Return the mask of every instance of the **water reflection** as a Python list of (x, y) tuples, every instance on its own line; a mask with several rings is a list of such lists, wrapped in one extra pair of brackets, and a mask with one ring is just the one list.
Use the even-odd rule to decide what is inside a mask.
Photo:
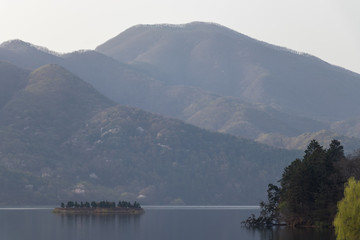
[(136, 224), (140, 219), (141, 215), (127, 215), (109, 214), (85, 215), (87, 214), (81, 215), (70, 215), (64, 214), (60, 215), (62, 223), (70, 225), (81, 225), (83, 226), (95, 224), (101, 224), (109, 226), (110, 225), (119, 225), (119, 224), (123, 225)]
[(112, 240), (186, 240), (220, 240), (224, 239), (229, 240), (322, 240), (335, 240), (334, 235), (331, 231), (325, 230), (324, 231), (313, 229), (296, 229), (283, 227), (277, 228), (268, 228), (258, 229), (242, 227), (241, 221), (245, 219), (255, 211), (250, 209), (214, 210), (201, 208), (197, 209), (176, 209), (172, 210), (155, 208), (157, 209), (147, 209), (143, 215), (64, 215), (54, 214), (49, 210), (20, 210), (22, 211), (6, 210), (0, 211), (0, 239), (13, 240), (17, 239), (38, 240), (86, 240), (97, 240), (101, 239)]
[(112, 214), (108, 215), (60, 215), (61, 229), (66, 229), (69, 239), (75, 237), (81, 239), (87, 239), (114, 238), (115, 235), (119, 238), (128, 238), (135, 239), (136, 235), (140, 230), (140, 225), (141, 215), (121, 215)]
[(248, 234), (252, 235), (254, 239), (267, 240), (290, 240), (288, 239), (295, 240), (320, 240), (318, 239), (335, 240), (334, 231), (327, 229), (305, 228), (294, 228), (283, 226), (279, 227), (265, 228), (244, 228), (247, 230)]

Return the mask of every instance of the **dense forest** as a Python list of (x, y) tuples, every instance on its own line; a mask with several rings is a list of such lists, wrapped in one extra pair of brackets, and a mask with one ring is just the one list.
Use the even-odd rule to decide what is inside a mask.
[(316, 140), (312, 140), (308, 146), (302, 159), (297, 159), (285, 168), (280, 181), (280, 187), (269, 183), (268, 190), (268, 202), (261, 202), (261, 212), (258, 218), (253, 215), (243, 222), (248, 226), (255, 226), (279, 224), (282, 223), (293, 226), (331, 226), (337, 212), (337, 204), (344, 196), (344, 185), (350, 177), (360, 178), (360, 153), (345, 157), (343, 147), (338, 140), (333, 140), (327, 149), (320, 145)]

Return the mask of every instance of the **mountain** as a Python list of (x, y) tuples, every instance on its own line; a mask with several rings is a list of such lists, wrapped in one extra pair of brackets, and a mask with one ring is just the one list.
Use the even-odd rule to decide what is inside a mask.
[(251, 139), (255, 139), (260, 135), (266, 133), (273, 133), (275, 132), (284, 136), (295, 136), (307, 131), (317, 131), (321, 129), (328, 128), (327, 124), (321, 122), (284, 113), (263, 104), (253, 104), (245, 103), (236, 98), (230, 97), (218, 97), (211, 99), (207, 99), (206, 103), (203, 102), (205, 101), (193, 103), (184, 110), (188, 117), (186, 121), (192, 124), (216, 131), (233, 134), (238, 136), (242, 136)]
[(13, 63), (22, 68), (33, 70), (45, 64), (58, 63), (61, 61), (60, 55), (55, 52), (51, 51), (44, 47), (37, 46), (23, 41), (18, 39), (14, 40), (10, 40), (1, 44), (0, 47), (0, 52), (1, 60), (6, 61)]
[[(102, 95), (89, 84), (59, 65), (48, 64), (29, 73), (22, 84), (17, 85), (15, 92), (0, 110), (0, 173), (1, 185), (3, 190), (0, 194), (0, 204), (53, 204), (71, 199), (83, 200), (118, 199), (132, 200), (137, 199), (146, 204), (255, 204), (262, 198), (268, 182), (275, 182), (281, 174), (283, 167), (298, 156), (299, 152), (281, 150), (247, 140), (224, 134), (207, 131), (174, 119), (168, 118), (131, 107), (116, 104)], [(28, 72), (5, 62), (0, 69), (0, 77), (11, 71), (15, 77)]]
[(66, 61), (65, 66), (73, 72), (85, 79), (108, 97), (119, 103), (137, 107), (153, 112), (180, 119), (197, 126), (211, 130), (223, 132), (254, 139), (261, 133), (277, 132), (289, 136), (294, 136), (309, 131), (317, 131), (329, 127), (327, 124), (314, 120), (298, 117), (283, 113), (271, 107), (257, 104), (250, 104), (233, 97), (223, 97), (202, 89), (190, 86), (177, 85), (172, 86), (149, 76), (128, 65), (122, 64), (102, 54), (92, 51), (69, 53), (63, 56)]
[[(116, 37), (101, 45), (94, 51), (81, 51), (65, 54), (58, 54), (37, 46), (17, 40), (6, 42), (0, 45), (0, 59), (13, 63), (22, 68), (33, 69), (49, 63), (55, 63), (61, 65), (92, 85), (102, 94), (118, 103), (136, 107), (152, 112), (182, 120), (199, 127), (260, 141), (266, 136), (278, 136), (284, 139), (297, 137), (305, 133), (315, 133), (323, 130), (350, 137), (360, 137), (360, 129), (351, 124), (359, 115), (356, 103), (358, 99), (359, 75), (326, 63), (310, 55), (302, 54), (255, 40), (220, 25), (197, 22), (183, 25), (141, 25), (130, 28)], [(273, 142), (268, 137), (265, 142), (274, 146), (284, 146)], [(357, 139), (349, 145), (356, 146)]]
[(356, 118), (346, 119), (346, 120), (335, 122), (331, 124), (331, 130), (343, 135), (348, 136), (359, 138), (360, 138), (360, 117), (358, 117)]
[[(95, 51), (81, 51), (65, 54), (59, 54), (20, 40), (9, 41), (0, 45), (0, 179), (3, 190), (0, 194), (0, 204), (52, 204), (67, 200), (110, 199), (139, 200), (145, 204), (256, 204), (263, 199), (267, 184), (278, 180), (288, 163), (301, 155), (299, 151), (282, 150), (271, 146), (300, 149), (311, 138), (326, 140), (335, 137), (342, 140), (346, 149), (358, 149), (360, 132), (357, 126), (359, 115), (356, 103), (358, 99), (359, 75), (326, 63), (314, 57), (266, 44), (216, 24), (193, 23), (184, 25), (141, 25), (131, 28), (98, 47)], [(261, 144), (235, 136), (247, 137), (269, 145)]]
[[(20, 91), (2, 108), (0, 117), (2, 125), (10, 125), (15, 129), (31, 129), (32, 134), (41, 134), (36, 129), (42, 130), (51, 128), (55, 131), (64, 134), (68, 133), (79, 127), (92, 113), (112, 104), (112, 102), (98, 93), (94, 88), (77, 77), (58, 65), (46, 65), (35, 70), (29, 74), (26, 86)], [(48, 137), (45, 132), (43, 138)]]
[(47, 163), (51, 160), (59, 159), (64, 153), (58, 147), (71, 136), (72, 132), (76, 130), (85, 123), (86, 120), (99, 110), (109, 106), (114, 105), (111, 101), (101, 95), (88, 84), (84, 82), (58, 65), (46, 65), (30, 73), (27, 78), (27, 84), (16, 93), (1, 110), (0, 114), (1, 144), (1, 150), (2, 156), (8, 166), (16, 170), (21, 169), (35, 171), (39, 171), (39, 165)]
[[(79, 51), (61, 55), (55, 54), (52, 59), (42, 58), (37, 58), (38, 67), (49, 62), (60, 64), (91, 84), (103, 94), (119, 103), (137, 107), (153, 112), (183, 120), (200, 127), (233, 134), (252, 139), (256, 139), (260, 134), (276, 132), (290, 136), (294, 136), (304, 132), (315, 131), (329, 128), (327, 124), (312, 120), (283, 113), (271, 107), (259, 104), (251, 104), (243, 101), (238, 98), (221, 96), (196, 87), (180, 85), (169, 85), (128, 64), (123, 64), (101, 53), (93, 51)], [(15, 40), (13, 45), (11, 41), (0, 46), (0, 58), (11, 61), (20, 66), (25, 67), (29, 65), (22, 62), (24, 58), (22, 54), (40, 51), (44, 49), (25, 43), (20, 46), (26, 46), (29, 50), (16, 51), (19, 41)], [(224, 112), (231, 114), (231, 119), (225, 118)], [(34, 54), (38, 56), (45, 55), (50, 51)], [(1, 55), (1, 52), (10, 52), (14, 54)], [(206, 122), (211, 119), (210, 123)]]
[(26, 84), (28, 72), (6, 62), (4, 62), (0, 61), (0, 73), (1, 71), (0, 80), (0, 110), (7, 103), (18, 90), (19, 89)]
[(315, 57), (306, 54), (302, 54), (255, 40), (220, 25), (197, 22), (183, 25), (141, 25), (135, 26), (123, 32), (96, 48), (96, 50), (114, 58), (121, 62), (132, 64), (159, 79), (168, 85), (183, 85), (197, 87), (222, 96), (232, 96), (251, 103), (259, 103), (274, 107), (280, 111), (317, 120), (330, 121), (342, 120), (360, 115), (360, 110), (357, 106), (360, 97), (357, 93), (360, 86), (360, 75), (329, 64)]

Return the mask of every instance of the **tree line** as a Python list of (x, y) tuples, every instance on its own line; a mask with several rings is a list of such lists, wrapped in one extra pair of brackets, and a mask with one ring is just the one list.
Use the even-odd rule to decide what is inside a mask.
[[(284, 224), (294, 226), (323, 226), (332, 227), (335, 217), (339, 218), (340, 214), (340, 200), (344, 198), (344, 188), (349, 185), (348, 179), (360, 179), (360, 152), (355, 154), (355, 156), (345, 156), (343, 148), (339, 141), (333, 139), (330, 144), (328, 150), (321, 146), (316, 140), (312, 140), (309, 144), (302, 159), (295, 159), (289, 166), (284, 169), (282, 176), (279, 182), (280, 186), (269, 184), (267, 192), (268, 196), (267, 202), (260, 202), (261, 209), (259, 217), (251, 216), (242, 223), (248, 226), (270, 226), (276, 224)], [(358, 203), (360, 212), (360, 199)]]
[(141, 206), (138, 202), (134, 201), (133, 205), (131, 202), (124, 201), (120, 201), (116, 204), (115, 202), (107, 201), (102, 201), (98, 202), (92, 201), (91, 203), (87, 202), (68, 201), (65, 205), (63, 202), (60, 204), (61, 208), (117, 208), (133, 208), (137, 209), (141, 208)]

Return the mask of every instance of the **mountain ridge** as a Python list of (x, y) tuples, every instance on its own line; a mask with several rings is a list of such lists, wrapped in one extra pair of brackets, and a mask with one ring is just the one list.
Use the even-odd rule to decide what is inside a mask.
[[(312, 89), (305, 86), (312, 81), (317, 91), (322, 84), (325, 91), (329, 91), (335, 87), (340, 92), (347, 93), (347, 97), (355, 98), (356, 94), (352, 88), (346, 87), (350, 84), (358, 87), (360, 75), (330, 64), (308, 54), (294, 54), (294, 52), (249, 38), (243, 39), (236, 34), (230, 37), (225, 34), (219, 34), (215, 31), (208, 36), (209, 33), (204, 30), (191, 31), (185, 27), (169, 31), (165, 28), (130, 28), (95, 49), (122, 62), (138, 65), (144, 69), (155, 68), (156, 70), (151, 73), (170, 84), (180, 83), (203, 88), (212, 92), (222, 95), (239, 97), (245, 101), (271, 104), (275, 107), (302, 116), (318, 119), (328, 119), (337, 120), (344, 115), (355, 115), (347, 110), (347, 114), (340, 113), (336, 115), (326, 108), (326, 102), (335, 106), (337, 102), (328, 98), (323, 99)], [(293, 99), (289, 101), (291, 95), (295, 96), (305, 102), (304, 98), (293, 90), (307, 91), (308, 97), (314, 104), (308, 104), (306, 111), (300, 107), (300, 100)], [(337, 79), (343, 79), (343, 85), (337, 86)], [(137, 49), (131, 57), (131, 49)], [(347, 104), (351, 104), (353, 100), (347, 99)], [(206, 28), (208, 24), (198, 24)], [(331, 88), (326, 86), (332, 84)]]
[[(196, 22), (191, 24), (177, 25), (138, 25), (119, 34), (124, 40), (123, 44), (130, 44), (131, 47), (125, 50), (137, 57), (136, 62), (124, 63), (97, 51), (79, 51), (65, 54), (45, 55), (41, 52), (34, 54), (31, 49), (36, 50), (31, 43), (23, 46), (30, 46), (30, 51), (20, 54), (0, 46), (0, 58), (26, 68), (30, 66), (37, 67), (50, 63), (55, 63), (65, 67), (92, 85), (103, 94), (118, 103), (141, 108), (145, 110), (186, 121), (199, 127), (241, 136), (255, 140), (264, 134), (282, 134), (284, 138), (298, 136), (303, 133), (330, 130), (342, 135), (360, 136), (360, 130), (357, 126), (356, 106), (357, 98), (356, 90), (359, 86), (354, 79), (358, 79), (358, 74), (331, 65), (318, 58), (256, 40), (221, 25)], [(198, 43), (193, 54), (201, 60), (203, 55), (205, 60), (195, 75), (196, 79), (202, 79), (197, 85), (191, 84), (191, 74), (184, 71), (192, 65), (191, 61), (180, 60), (185, 63), (182, 74), (160, 74), (157, 65), (141, 62), (141, 56), (150, 54), (145, 46), (154, 44), (145, 36), (155, 29), (170, 29), (178, 38), (170, 38), (181, 47), (182, 38), (186, 40), (184, 46), (191, 46), (192, 42)], [(239, 71), (238, 78), (243, 80), (241, 84), (236, 79), (227, 83), (232, 92), (241, 88), (245, 89), (241, 97), (216, 93), (199, 85), (208, 83), (213, 85), (214, 81), (201, 73), (208, 66), (214, 66), (215, 73), (210, 76), (221, 80), (221, 66)], [(267, 67), (266, 63), (277, 60), (276, 55), (281, 55), (285, 60), (296, 64), (286, 72), (281, 68), (280, 64)], [(227, 63), (227, 54), (234, 52), (245, 40), (245, 50), (242, 51), (242, 59)], [(165, 64), (170, 64), (174, 60), (188, 55), (188, 47), (179, 49), (180, 55), (169, 55)], [(168, 34), (151, 34), (155, 39), (162, 38), (166, 44), (157, 43), (158, 49), (171, 49), (165, 38)], [(213, 41), (229, 45), (223, 53), (221, 48), (214, 52), (210, 47)], [(127, 33), (138, 32), (145, 45), (135, 44), (133, 40), (139, 37)], [(284, 97), (280, 105), (271, 100), (267, 93), (269, 89), (274, 98)], [(323, 66), (320, 70), (308, 71), (309, 67), (320, 62)], [(318, 116), (303, 114), (302, 112), (312, 108)], [(353, 75), (353, 80), (341, 81), (344, 71), (348, 77)], [(173, 75), (177, 75), (179, 83), (168, 81)], [(298, 74), (290, 72), (298, 66), (303, 70)], [(244, 40), (233, 46), (229, 46), (239, 37)], [(202, 44), (201, 31), (206, 32), (207, 37)], [(223, 31), (230, 40), (221, 42)], [(312, 76), (319, 77), (322, 82), (310, 81)], [(180, 32), (187, 28), (186, 33), (191, 35), (189, 39)], [(287, 90), (283, 87), (295, 83), (293, 88)], [(287, 109), (281, 105), (289, 103), (293, 106)], [(254, 44), (261, 46), (261, 49), (251, 48)], [(150, 52), (156, 56), (156, 52), (149, 47)], [(307, 64), (295, 59), (305, 59)], [(213, 61), (208, 64), (206, 56)], [(224, 119), (225, 114), (231, 119)], [(216, 65), (216, 61), (224, 64)], [(265, 102), (257, 101), (262, 98)], [(265, 58), (258, 58), (264, 54)], [(169, 70), (178, 68), (173, 66)], [(349, 102), (353, 103), (344, 107)], [(324, 70), (333, 69), (329, 72)]]

